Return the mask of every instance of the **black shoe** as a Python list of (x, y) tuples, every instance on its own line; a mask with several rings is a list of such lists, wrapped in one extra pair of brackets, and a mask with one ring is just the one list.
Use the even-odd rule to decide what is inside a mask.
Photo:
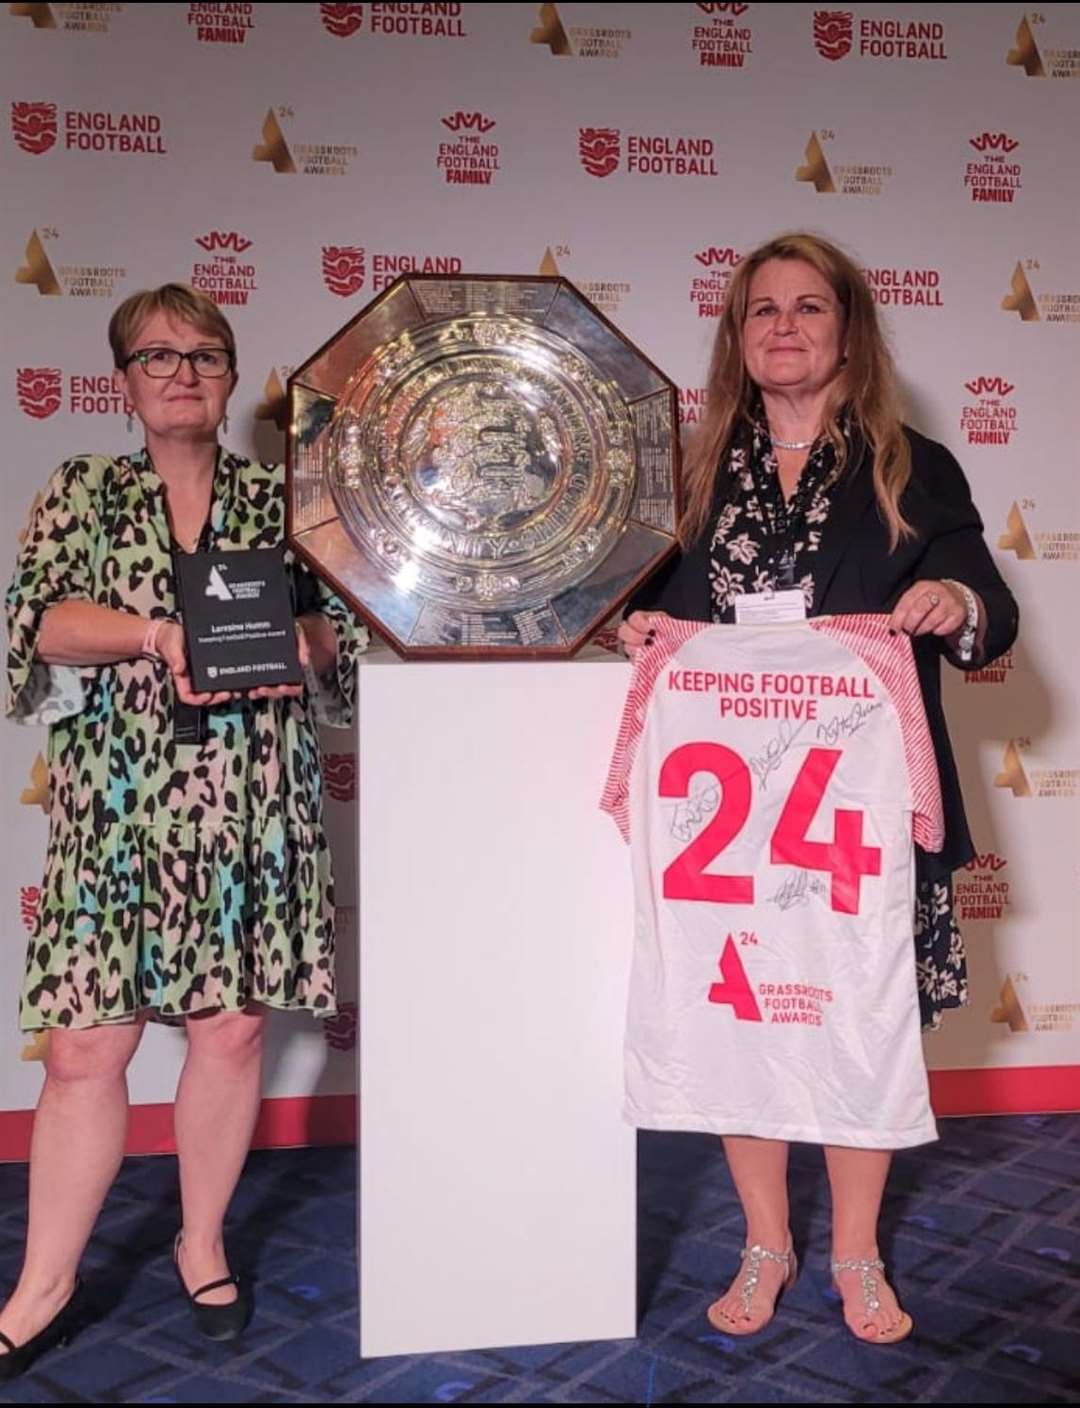
[[(254, 1306), (251, 1291), (235, 1274), (216, 1280), (201, 1287), (194, 1292), (189, 1292), (180, 1270), (178, 1258), (181, 1234), (178, 1234), (174, 1247), (173, 1262), (178, 1281), (191, 1309), (197, 1327), (204, 1336), (216, 1341), (230, 1341), (239, 1337), (250, 1322)], [(203, 1305), (198, 1298), (208, 1292), (229, 1285), (236, 1286), (237, 1295), (234, 1301), (221, 1305)]]
[(83, 1308), (84, 1288), (81, 1279), (77, 1277), (72, 1295), (61, 1309), (45, 1327), (21, 1346), (17, 1346), (0, 1331), (0, 1340), (7, 1352), (0, 1356), (0, 1382), (9, 1381), (18, 1377), (30, 1369), (37, 1359), (51, 1347), (67, 1345), (81, 1327), (80, 1319)]

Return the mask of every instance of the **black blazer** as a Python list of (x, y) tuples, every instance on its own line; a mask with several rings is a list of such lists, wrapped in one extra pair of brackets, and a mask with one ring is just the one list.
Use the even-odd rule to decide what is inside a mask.
[[(953, 578), (979, 593), (986, 608), (987, 625), (982, 655), (966, 669), (987, 664), (1009, 648), (1017, 635), (1018, 609), (989, 552), (965, 476), (953, 455), (944, 447), (907, 428), (912, 454), (912, 478), (901, 500), (901, 511), (916, 533), (890, 554), (887, 527), (878, 512), (873, 490), (870, 452), (863, 453), (856, 469), (846, 472), (837, 487), (814, 563), (815, 595), (809, 616), (888, 611), (915, 580)], [(940, 663), (943, 655), (959, 668), (964, 668), (937, 637), (928, 635), (913, 639), (915, 658), (939, 769), (946, 827), (944, 851), (924, 857), (921, 874), (940, 879), (975, 856), (942, 705)], [(726, 498), (726, 482), (719, 482), (713, 517), (691, 549), (675, 556), (637, 591), (626, 610), (661, 610), (676, 618), (711, 620), (708, 566), (715, 519)]]

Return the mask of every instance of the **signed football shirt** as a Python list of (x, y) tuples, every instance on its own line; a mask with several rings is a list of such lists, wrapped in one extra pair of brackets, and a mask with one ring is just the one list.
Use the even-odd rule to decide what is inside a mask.
[(936, 1138), (921, 1043), (913, 949), (914, 839), (927, 851), (942, 848), (943, 818), (937, 771), (909, 638), (889, 633), (885, 616), (854, 615), (783, 624), (732, 626), (659, 619), (653, 643), (636, 660), (602, 803), (631, 845), (636, 921), (626, 1044), (626, 1117), (640, 1127), (705, 1131), (871, 1148), (903, 1148)]

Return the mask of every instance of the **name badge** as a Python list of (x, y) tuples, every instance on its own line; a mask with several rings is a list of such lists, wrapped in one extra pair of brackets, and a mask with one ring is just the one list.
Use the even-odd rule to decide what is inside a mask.
[(799, 588), (779, 591), (737, 595), (734, 600), (736, 624), (755, 625), (806, 620), (805, 597)]

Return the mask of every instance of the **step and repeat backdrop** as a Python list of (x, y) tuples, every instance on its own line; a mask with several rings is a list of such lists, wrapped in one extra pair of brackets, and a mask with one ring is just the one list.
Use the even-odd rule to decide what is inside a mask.
[[(732, 271), (745, 250), (783, 229), (806, 228), (843, 243), (865, 270), (893, 342), (913, 425), (952, 448), (971, 479), (990, 546), (1022, 606), (1018, 646), (988, 670), (949, 674), (947, 704), (980, 854), (956, 879), (971, 968), (971, 1003), (926, 1040), (939, 1111), (1080, 1107), (1080, 980), (1075, 929), (1080, 887), (1080, 474), (1080, 247), (1075, 236), (1080, 199), (1080, 7), (897, 3), (828, 10), (805, 4), (449, 4), (9, 3), (0, 12), (3, 88), (0, 298), (3, 314), (4, 509), (0, 561), (6, 583), (34, 493), (66, 456), (136, 448), (112, 374), (105, 333), (110, 310), (131, 291), (177, 279), (193, 283), (221, 304), (238, 333), (240, 378), (226, 441), (239, 452), (282, 457), (287, 374), (401, 272), (562, 273), (677, 382), (686, 430), (702, 416), (706, 361)], [(340, 883), (344, 1009), (333, 1023), (281, 1019), (275, 1027), (263, 1140), (349, 1137), (355, 1035), (355, 738), (329, 730), (324, 736), (328, 805)], [(0, 1157), (20, 1154), (40, 1082), (42, 1043), (16, 1033), (16, 996), (38, 896), (47, 825), (43, 732), (0, 728), (0, 1011)], [(164, 1148), (183, 1036), (151, 1029), (132, 1071), (133, 1147)]]

